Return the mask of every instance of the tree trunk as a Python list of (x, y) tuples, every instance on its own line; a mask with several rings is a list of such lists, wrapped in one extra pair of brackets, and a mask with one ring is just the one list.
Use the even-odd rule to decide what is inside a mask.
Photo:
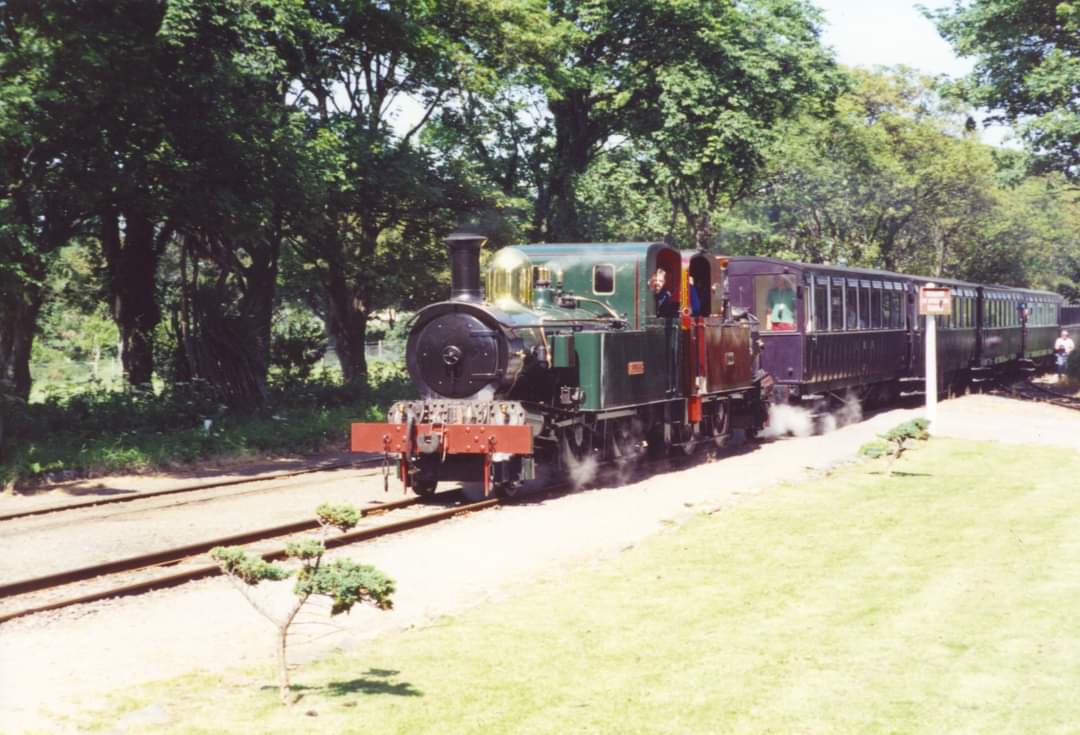
[(337, 353), (346, 382), (361, 382), (366, 380), (367, 368), (365, 349), (366, 326), (369, 316), (365, 303), (360, 297), (357, 288), (348, 283), (342, 269), (332, 269), (327, 275), (326, 289), (329, 303), (328, 316), (328, 328), (334, 338)]
[(248, 323), (254, 350), (254, 362), (258, 369), (260, 382), (265, 384), (270, 362), (271, 330), (282, 239), (278, 234), (274, 233), (264, 247), (252, 253), (252, 264), (245, 271), (246, 288), (241, 306), (241, 312)]
[(548, 103), (554, 119), (556, 136), (546, 189), (546, 197), (543, 202), (548, 211), (542, 213), (546, 239), (551, 242), (580, 240), (584, 236), (577, 207), (576, 184), (579, 177), (584, 174), (592, 160), (597, 134), (596, 129), (590, 120), (591, 106), (586, 93), (575, 91), (567, 94), (565, 98)]
[(102, 242), (105, 259), (111, 310), (121, 336), (121, 355), (125, 377), (130, 386), (146, 386), (150, 384), (154, 370), (153, 333), (161, 317), (156, 296), (156, 276), (159, 256), (156, 248), (154, 223), (135, 208), (124, 210), (124, 232), (121, 236), (120, 211), (113, 207), (102, 216)]
[[(233, 409), (255, 409), (265, 406), (268, 400), (267, 374), (269, 366), (272, 318), (280, 251), (280, 238), (274, 237), (243, 248), (229, 241), (219, 242), (212, 250), (217, 269), (211, 271), (212, 283), (202, 284), (199, 280), (198, 240), (186, 239), (181, 260), (181, 313), (176, 320), (192, 375), (205, 380), (217, 389), (226, 403)], [(239, 265), (235, 252), (241, 249), (248, 255), (249, 266)], [(191, 281), (187, 275), (187, 264), (189, 257), (193, 264)]]
[(36, 256), (31, 263), (26, 264), (30, 279), (6, 277), (0, 289), (0, 381), (8, 382), (12, 395), (25, 401), (29, 398), (32, 382), (29, 364), (39, 316), (44, 298), (43, 290), (40, 284), (44, 277), (44, 264)]

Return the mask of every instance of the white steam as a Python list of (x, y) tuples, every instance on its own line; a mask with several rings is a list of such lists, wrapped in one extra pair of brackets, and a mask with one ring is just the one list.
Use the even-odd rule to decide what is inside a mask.
[(814, 419), (811, 411), (801, 407), (785, 404), (770, 405), (769, 410), (768, 425), (760, 436), (764, 438), (776, 438), (788, 436), (805, 437), (814, 433)]
[(832, 412), (823, 412), (821, 403), (815, 410), (788, 404), (771, 405), (769, 409), (769, 424), (761, 434), (762, 438), (806, 437), (816, 433), (827, 434), (839, 428), (862, 421), (863, 413), (860, 400), (850, 391), (845, 397), (841, 406)]
[(835, 414), (837, 425), (840, 427), (860, 422), (863, 417), (863, 413), (860, 401), (853, 393), (849, 392), (845, 397), (843, 405)]
[(580, 460), (576, 458), (569, 448), (564, 448), (562, 458), (568, 477), (573, 485), (575, 490), (579, 490), (594, 479), (597, 472), (598, 463), (595, 457), (590, 453)]

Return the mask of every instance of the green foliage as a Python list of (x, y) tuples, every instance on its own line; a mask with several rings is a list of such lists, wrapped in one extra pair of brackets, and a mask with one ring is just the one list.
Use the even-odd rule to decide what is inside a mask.
[(294, 320), (287, 323), (273, 334), (270, 359), (271, 365), (278, 368), (286, 379), (292, 381), (303, 381), (309, 378), (314, 367), (324, 357), (327, 348), (325, 331), (321, 325), (312, 321), (300, 321)]
[[(343, 559), (324, 564), (325, 544), (321, 539), (305, 539), (286, 543), (286, 556), (301, 564), (295, 572), (297, 580), (293, 588), (296, 601), (284, 615), (275, 613), (265, 602), (245, 592), (248, 601), (277, 627), (278, 636), (276, 645), (281, 701), (286, 704), (290, 703), (290, 685), (286, 654), (289, 630), (300, 611), (312, 596), (324, 596), (332, 599), (331, 615), (348, 613), (354, 605), (367, 602), (382, 610), (391, 609), (395, 582), (374, 567)], [(251, 587), (263, 581), (279, 581), (291, 576), (294, 572), (246, 554), (240, 549), (217, 547), (210, 554), (219, 564), (224, 574)], [(320, 523), (335, 525), (355, 524), (357, 513), (349, 507), (321, 504), (316, 511)]]
[(286, 555), (290, 558), (298, 559), (304, 562), (306, 568), (309, 563), (316, 561), (325, 553), (326, 549), (324, 543), (317, 539), (306, 539), (296, 542), (288, 542), (285, 547)]
[(294, 572), (269, 562), (257, 556), (247, 554), (241, 549), (233, 547), (219, 547), (213, 548), (210, 552), (210, 557), (217, 561), (223, 572), (240, 580), (245, 584), (253, 586), (265, 581), (280, 581), (292, 576)]
[(326, 503), (316, 507), (316, 517), (322, 526), (332, 526), (343, 532), (354, 528), (360, 520), (360, 513), (353, 506), (346, 504), (335, 505)]
[(880, 440), (874, 440), (862, 445), (859, 449), (859, 454), (870, 459), (876, 459), (881, 457), (890, 452), (890, 446), (887, 442)]
[(836, 96), (846, 83), (830, 54), (819, 43), (821, 17), (801, 2), (772, 1), (765, 3), (701, 3), (692, 28), (672, 49), (678, 56), (652, 72), (658, 76), (658, 118), (647, 137), (658, 163), (657, 181), (670, 195), (675, 214), (685, 218), (692, 244), (708, 247), (713, 241), (712, 214), (750, 194), (767, 166), (767, 152), (775, 143), (783, 122), (799, 115), (828, 116)]
[(882, 434), (881, 438), (893, 445), (892, 455), (897, 459), (905, 450), (907, 440), (924, 441), (929, 438), (929, 421), (924, 418), (917, 418), (901, 424)]
[(1080, 179), (1080, 49), (1080, 3), (1040, 0), (972, 0), (927, 13), (958, 54), (976, 59), (972, 73), (957, 85), (957, 92), (975, 104), (996, 111), (991, 120), (1006, 120), (1017, 126), (1034, 157), (1038, 170), (1056, 170), (1075, 180)]
[[(219, 456), (259, 453), (297, 454), (343, 445), (350, 420), (382, 420), (391, 402), (416, 395), (403, 367), (387, 363), (373, 363), (367, 385), (346, 384), (324, 375), (302, 383), (288, 382), (271, 383), (269, 409), (256, 415), (229, 415), (213, 388), (200, 381), (167, 387), (162, 393), (81, 389), (73, 393), (53, 392), (41, 403), (12, 402), (6, 407), (0, 482), (23, 482), (66, 471), (76, 476), (100, 472), (134, 472), (186, 464)], [(209, 417), (213, 422), (210, 432), (204, 430), (203, 421)]]
[(320, 564), (317, 569), (306, 567), (298, 576), (295, 591), (298, 596), (322, 595), (332, 599), (331, 615), (348, 613), (355, 604), (367, 602), (381, 610), (390, 610), (393, 605), (392, 596), (395, 591), (395, 582), (371, 565), (360, 564), (348, 559), (338, 559), (326, 564)]

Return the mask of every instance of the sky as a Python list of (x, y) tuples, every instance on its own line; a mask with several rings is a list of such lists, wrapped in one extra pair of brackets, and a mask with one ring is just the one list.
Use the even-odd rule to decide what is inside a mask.
[[(915, 7), (916, 3), (908, 0), (816, 0), (816, 4), (824, 11), (827, 24), (824, 36), (825, 43), (833, 47), (841, 63), (853, 66), (895, 65), (903, 64), (931, 74), (963, 75), (971, 70), (971, 60), (956, 57), (948, 43), (939, 36), (933, 24)], [(942, 1), (927, 0), (923, 3), (932, 9), (948, 4)]]
[[(972, 70), (973, 60), (956, 57), (950, 45), (938, 34), (934, 25), (921, 14), (913, 0), (814, 0), (824, 13), (826, 24), (823, 41), (835, 51), (838, 61), (844, 65), (865, 67), (905, 65), (932, 75), (962, 76)], [(980, 139), (989, 144), (1016, 146), (1015, 142), (1006, 141), (1011, 131), (1005, 125), (980, 130)], [(932, 10), (952, 4), (949, 0), (924, 0), (923, 4)]]

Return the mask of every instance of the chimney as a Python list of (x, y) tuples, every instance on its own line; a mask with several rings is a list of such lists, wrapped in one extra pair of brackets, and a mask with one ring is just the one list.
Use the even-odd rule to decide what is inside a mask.
[(452, 283), (451, 288), (450, 301), (481, 302), (483, 298), (480, 285), (480, 273), (479, 256), (480, 250), (487, 240), (486, 236), (477, 233), (475, 229), (462, 227), (450, 234), (445, 240), (449, 250)]

